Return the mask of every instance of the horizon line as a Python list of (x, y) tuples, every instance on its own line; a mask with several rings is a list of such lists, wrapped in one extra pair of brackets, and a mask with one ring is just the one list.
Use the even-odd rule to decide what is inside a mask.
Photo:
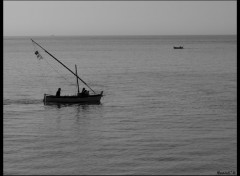
[(99, 34), (89, 35), (57, 35), (53, 34), (51, 35), (3, 35), (3, 37), (68, 37), (85, 36), (237, 36), (237, 34), (136, 34), (138, 35), (132, 34), (120, 34), (104, 35)]

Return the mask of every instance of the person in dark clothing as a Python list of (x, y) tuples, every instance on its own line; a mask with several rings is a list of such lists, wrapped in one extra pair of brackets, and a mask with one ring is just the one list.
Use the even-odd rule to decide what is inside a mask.
[(82, 90), (82, 94), (84, 94), (85, 90), (86, 91), (84, 87)]
[(84, 98), (85, 97), (89, 95), (89, 91), (88, 91), (84, 88), (83, 87), (81, 94)]
[(56, 96), (59, 97), (60, 97), (61, 92), (61, 88), (60, 87), (56, 93)]

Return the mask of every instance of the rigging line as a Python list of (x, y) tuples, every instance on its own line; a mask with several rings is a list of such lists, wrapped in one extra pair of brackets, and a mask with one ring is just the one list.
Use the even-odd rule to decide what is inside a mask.
[(44, 93), (45, 88), (46, 89), (49, 91), (47, 82), (46, 81), (45, 76), (46, 78), (45, 73), (42, 68), (39, 59), (38, 62), (38, 67), (40, 70), (41, 75), (42, 73), (41, 79), (41, 83), (42, 81), (44, 85), (45, 85), (43, 89), (41, 85), (41, 88)]
[[(52, 65), (46, 60), (48, 59), (44, 59), (47, 64), (50, 65), (53, 70), (58, 73), (61, 77), (65, 79), (68, 83), (72, 84), (74, 83), (70, 82), (62, 75), (56, 70), (52, 67)], [(37, 48), (35, 43), (33, 41), (32, 43), (33, 45), (35, 50), (33, 51), (38, 51), (39, 52)]]
[[(43, 72), (40, 62), (39, 58), (38, 60), (37, 58), (38, 62), (37, 60), (38, 68), (40, 69), (40, 73), (42, 74), (41, 78), (41, 82), (43, 82), (46, 88), (47, 87), (48, 87), (44, 78), (45, 77), (44, 73), (46, 72)], [(34, 52), (32, 53), (35, 53), (35, 51), (38, 51), (36, 45), (37, 44), (32, 43), (32, 44), (34, 48), (33, 47)], [(34, 55), (35, 57), (35, 54)]]
[(34, 46), (34, 52), (36, 49), (36, 47), (34, 43), (32, 41), (33, 48)]
[(55, 57), (41, 46), (33, 40), (31, 38), (32, 42), (33, 42), (39, 46), (41, 48), (49, 55), (53, 58), (63, 66), (67, 69), (80, 80), (92, 91), (95, 93), (93, 94), (96, 94), (94, 90), (85, 82), (77, 75), (70, 69)]
[(51, 68), (60, 75), (60, 77), (64, 78), (66, 81), (72, 85), (73, 83), (67, 80), (67, 78), (66, 78), (55, 69), (54, 69), (50, 63), (45, 59), (43, 59), (47, 62), (48, 66), (49, 64)]
[(39, 52), (38, 49), (35, 43), (32, 42), (34, 49), (34, 51), (38, 51), (40, 54), (40, 50)]

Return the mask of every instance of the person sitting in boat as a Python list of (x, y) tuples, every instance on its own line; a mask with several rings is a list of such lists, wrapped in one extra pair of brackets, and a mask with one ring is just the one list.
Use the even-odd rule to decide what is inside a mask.
[(86, 96), (90, 95), (89, 94), (89, 91), (88, 91), (84, 88), (83, 87), (81, 94), (83, 97)]
[(83, 86), (82, 92), (81, 92), (83, 95), (86, 90)]
[(60, 97), (61, 92), (61, 88), (58, 88), (58, 92), (57, 90), (56, 95), (58, 97)]

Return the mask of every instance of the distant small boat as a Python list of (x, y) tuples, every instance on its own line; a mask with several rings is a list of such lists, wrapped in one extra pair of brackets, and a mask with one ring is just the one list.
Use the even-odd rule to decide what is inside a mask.
[(183, 49), (183, 46), (175, 46), (172, 48), (177, 49)]
[[(42, 49), (49, 55), (53, 58), (63, 66), (75, 76), (76, 76), (78, 91), (77, 95), (63, 96), (58, 96), (46, 94), (44, 94), (44, 98), (43, 101), (45, 104), (52, 103), (65, 103), (70, 104), (74, 103), (99, 104), (101, 99), (103, 95), (103, 91), (102, 90), (100, 94), (95, 93), (95, 91), (84, 81), (78, 76), (77, 72), (77, 68), (76, 64), (75, 67), (76, 73), (75, 73), (60, 61), (46, 50), (41, 46), (33, 40), (31, 39), (33, 43), (37, 45)], [(79, 89), (79, 87), (78, 80), (82, 81), (94, 94), (91, 95), (87, 90), (87, 93), (83, 91), (80, 94)], [(35, 53), (36, 54), (38, 58), (42, 59), (42, 57), (37, 50)]]

